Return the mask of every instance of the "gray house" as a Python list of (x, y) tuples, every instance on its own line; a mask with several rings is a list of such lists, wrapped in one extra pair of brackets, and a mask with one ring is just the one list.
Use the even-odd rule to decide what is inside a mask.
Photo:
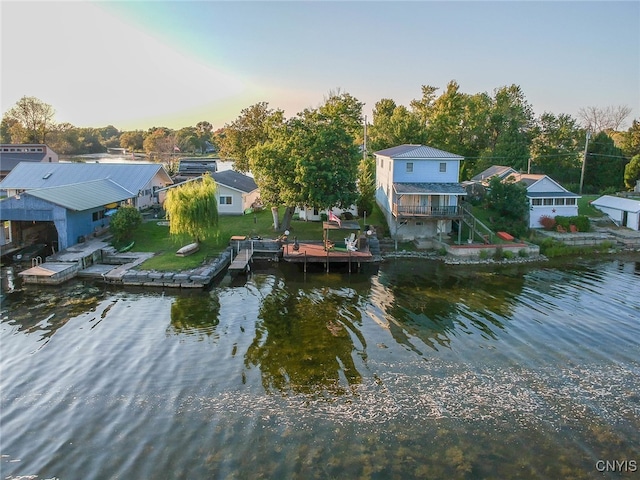
[(4, 179), (20, 162), (42, 163), (57, 163), (59, 160), (58, 154), (44, 144), (0, 144), (0, 180)]

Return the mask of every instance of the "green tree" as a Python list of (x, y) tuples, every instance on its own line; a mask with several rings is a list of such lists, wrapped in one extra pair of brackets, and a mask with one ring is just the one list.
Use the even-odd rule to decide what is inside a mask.
[(625, 167), (628, 161), (624, 156), (621, 150), (615, 146), (613, 139), (606, 132), (600, 132), (591, 138), (588, 148), (588, 153), (585, 166), (584, 185), (584, 191), (591, 193), (598, 193), (611, 190), (615, 191), (624, 189), (624, 179)]
[(493, 227), (497, 230), (506, 230), (517, 236), (521, 236), (526, 232), (529, 209), (526, 186), (520, 182), (515, 182), (510, 179), (502, 181), (496, 176), (491, 179), (489, 183), (488, 192), (485, 198), (487, 207), (497, 213), (499, 217), (494, 219)]
[(201, 121), (197, 123), (195, 128), (199, 143), (199, 147), (201, 152), (205, 152), (206, 146), (206, 142), (214, 143), (213, 138), (213, 128), (212, 124), (207, 121)]
[(371, 215), (375, 204), (375, 193), (376, 189), (375, 182), (375, 158), (367, 156), (360, 160), (358, 168), (358, 175), (357, 179), (358, 185), (358, 198), (357, 200), (358, 214), (362, 216), (365, 214)]
[[(265, 203), (270, 204), (274, 213), (274, 228), (284, 230), (289, 229), (292, 216), (296, 206), (313, 206), (321, 209), (336, 206), (349, 207), (357, 200), (356, 176), (360, 154), (353, 138), (349, 133), (349, 123), (333, 110), (320, 108), (316, 109), (307, 109), (277, 128), (272, 130), (270, 139), (250, 149), (248, 153), (250, 168), (261, 191), (261, 197)], [(286, 207), (285, 214), (281, 226), (277, 215), (277, 208), (280, 204)]]
[(79, 136), (80, 130), (69, 123), (62, 123), (55, 126), (54, 130), (49, 135), (48, 145), (56, 152), (63, 155), (70, 155), (84, 153), (82, 150), (82, 145)]
[[(53, 129), (55, 112), (52, 106), (43, 102), (35, 97), (31, 97), (23, 96), (4, 116), (9, 120), (14, 120), (21, 128), (12, 130), (12, 142), (17, 143), (46, 143), (46, 135)], [(16, 138), (18, 133), (20, 134), (20, 138)]]
[(267, 102), (261, 102), (242, 110), (240, 116), (230, 124), (224, 126), (224, 135), (220, 137), (220, 157), (233, 160), (235, 170), (242, 172), (250, 171), (248, 152), (253, 148), (269, 140), (271, 130), (284, 122), (283, 111), (270, 109)]
[(625, 167), (624, 176), (625, 185), (629, 190), (633, 189), (636, 185), (638, 180), (640, 180), (640, 154), (634, 156), (631, 160)]
[(495, 90), (489, 118), (489, 144), (486, 150), (481, 154), (481, 158), (478, 164), (478, 170), (483, 170), (494, 164), (510, 166), (518, 170), (526, 170), (530, 153), (531, 132), (534, 122), (533, 111), (520, 87), (515, 84), (508, 87), (502, 87)]
[(210, 232), (218, 226), (218, 210), (216, 197), (217, 187), (215, 182), (209, 174), (204, 174), (200, 180), (187, 182), (177, 187), (169, 189), (164, 204), (164, 208), (170, 222), (170, 235), (188, 235), (196, 242), (206, 239)]
[(432, 110), (434, 106), (436, 98), (437, 87), (426, 85), (422, 85), (421, 90), (423, 96), (419, 99), (415, 99), (410, 102), (410, 106), (413, 112), (418, 116), (420, 125), (425, 128), (429, 125), (432, 115)]
[(131, 152), (138, 151), (142, 151), (144, 147), (144, 132), (138, 130), (134, 131), (129, 131), (123, 132), (120, 136), (120, 146)]
[(531, 150), (531, 173), (542, 173), (548, 175), (560, 183), (579, 183), (582, 155), (581, 147), (584, 143), (585, 133), (579, 126), (576, 120), (566, 114), (561, 114), (557, 116), (552, 113), (546, 112), (539, 117), (533, 130)]
[(407, 143), (420, 144), (424, 143), (425, 137), (425, 130), (421, 124), (420, 116), (409, 110), (404, 106), (396, 106), (394, 101), (386, 98), (376, 103), (373, 113), (373, 121), (369, 133), (369, 139), (371, 147), (374, 151), (380, 150)]
[(616, 132), (611, 135), (614, 139), (616, 146), (620, 148), (625, 156), (630, 158), (640, 154), (640, 121), (634, 119), (631, 126), (626, 132)]
[(155, 128), (154, 126), (145, 137), (143, 144), (144, 151), (148, 154), (154, 156), (165, 157), (172, 154), (176, 145), (172, 130), (165, 127)]
[(196, 127), (183, 127), (175, 133), (175, 145), (181, 153), (193, 153), (202, 151), (202, 146)]
[(115, 244), (120, 245), (129, 241), (133, 238), (133, 234), (135, 230), (142, 222), (142, 216), (136, 208), (132, 206), (123, 206), (118, 209), (111, 217), (109, 228), (113, 236)]

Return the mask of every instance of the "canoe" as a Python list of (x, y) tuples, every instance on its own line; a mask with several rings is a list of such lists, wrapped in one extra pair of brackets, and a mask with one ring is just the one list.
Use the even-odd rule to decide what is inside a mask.
[(199, 244), (196, 242), (189, 244), (180, 248), (176, 253), (177, 256), (187, 256), (196, 252), (199, 250)]
[(119, 253), (123, 253), (128, 251), (133, 247), (135, 242), (133, 240), (131, 243), (125, 246), (118, 250)]

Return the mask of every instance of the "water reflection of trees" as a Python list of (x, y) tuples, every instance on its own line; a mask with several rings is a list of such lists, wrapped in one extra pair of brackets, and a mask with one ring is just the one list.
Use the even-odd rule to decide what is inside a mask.
[[(98, 307), (104, 296), (104, 291), (95, 286), (82, 283), (71, 283), (61, 287), (43, 286), (31, 286), (7, 294), (2, 301), (2, 322), (7, 322), (16, 327), (17, 331), (29, 334), (36, 333), (40, 335), (42, 339), (47, 340), (51, 337), (71, 319), (84, 313), (93, 311)], [(105, 309), (111, 308), (111, 303)]]
[(504, 330), (504, 319), (510, 317), (516, 304), (514, 299), (523, 292), (524, 273), (517, 268), (493, 269), (459, 266), (453, 267), (437, 262), (398, 262), (387, 264), (374, 283), (373, 303), (384, 313), (391, 333), (397, 342), (415, 350), (410, 337), (417, 337), (433, 349), (448, 348), (455, 333), (469, 333), (478, 332), (485, 338), (495, 338), (497, 330)]
[(278, 390), (299, 393), (319, 393), (323, 390), (345, 394), (349, 386), (362, 382), (353, 358), (354, 350), (364, 352), (366, 342), (360, 331), (361, 315), (359, 308), (360, 295), (352, 288), (335, 288), (328, 286), (309, 286), (296, 288), (295, 282), (287, 283), (279, 279), (268, 296), (264, 298), (260, 307), (255, 339), (248, 348), (245, 359), (247, 366), (260, 366), (263, 386), (268, 391)]
[(220, 304), (218, 295), (216, 291), (211, 291), (203, 295), (201, 291), (191, 295), (183, 295), (177, 296), (171, 306), (171, 321), (169, 329), (171, 333), (193, 335), (203, 339), (211, 336), (215, 334), (215, 328), (219, 323)]

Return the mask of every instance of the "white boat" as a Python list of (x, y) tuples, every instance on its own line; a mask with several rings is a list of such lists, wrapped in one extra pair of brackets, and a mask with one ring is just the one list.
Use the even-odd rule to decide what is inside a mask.
[(180, 248), (176, 253), (176, 255), (181, 256), (187, 256), (192, 254), (198, 251), (199, 249), (199, 244), (196, 242), (189, 244)]

